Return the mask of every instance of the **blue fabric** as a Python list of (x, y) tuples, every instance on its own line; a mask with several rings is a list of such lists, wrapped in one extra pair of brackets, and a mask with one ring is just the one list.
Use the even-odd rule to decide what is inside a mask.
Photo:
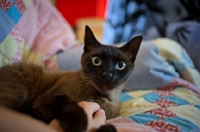
[(121, 103), (126, 102), (133, 99), (132, 95), (131, 97), (126, 91), (125, 93), (121, 93), (120, 96), (120, 101)]
[(200, 103), (199, 105), (196, 105), (194, 106), (200, 109)]
[(190, 104), (188, 102), (176, 96), (166, 96), (165, 99), (175, 103), (178, 105), (185, 105)]
[(144, 114), (138, 114), (133, 116), (129, 116), (128, 118), (140, 124), (144, 124), (143, 125), (150, 123), (151, 121), (160, 120), (160, 118), (155, 115), (151, 114), (146, 114), (148, 113)]
[(181, 127), (182, 130), (187, 131), (191, 130), (196, 129), (199, 127), (197, 126), (193, 123), (190, 121), (186, 119), (184, 119), (180, 117), (175, 117), (177, 118), (166, 118), (165, 121), (175, 125)]
[[(175, 68), (159, 55), (158, 49), (156, 45), (151, 41), (143, 41), (140, 47), (140, 49), (137, 55), (136, 61), (135, 62), (135, 66), (130, 78), (127, 82), (126, 87), (128, 89), (133, 90), (148, 89), (152, 88), (156, 88), (169, 84), (175, 77), (179, 77), (179, 73), (176, 72)], [(168, 68), (172, 69), (169, 71), (165, 69), (170, 69)]]
[[(102, 42), (106, 44), (110, 44), (120, 42), (124, 42), (130, 39), (133, 35), (133, 31), (136, 32), (138, 32), (145, 29), (146, 25), (147, 22), (151, 22), (150, 21), (146, 21), (146, 17), (142, 16), (141, 16), (137, 19), (131, 19), (131, 15), (138, 12), (138, 10), (146, 10), (147, 8), (147, 6), (143, 4), (138, 4), (138, 3), (134, 1), (130, 1), (128, 2), (125, 0), (110, 0), (109, 3), (109, 7), (107, 11), (106, 19), (107, 21), (104, 26), (104, 29)], [(123, 35), (122, 33), (123, 31)]]
[(149, 102), (155, 102), (161, 99), (162, 97), (159, 95), (153, 92), (151, 93), (150, 93), (143, 95), (143, 98)]
[(10, 9), (7, 11), (8, 15), (12, 18), (15, 23), (16, 24), (19, 20), (22, 15), (18, 9), (15, 5), (12, 5)]
[(10, 32), (15, 25), (14, 21), (11, 19), (9, 15), (0, 8), (0, 17), (1, 15), (0, 22), (0, 44)]
[(177, 71), (181, 73), (185, 70), (186, 66), (185, 63), (181, 62), (177, 60), (173, 60), (169, 62), (174, 65), (174, 66), (178, 68)]
[(193, 62), (188, 54), (185, 49), (182, 48), (182, 56), (184, 59), (186, 64), (191, 67), (195, 67), (194, 66)]

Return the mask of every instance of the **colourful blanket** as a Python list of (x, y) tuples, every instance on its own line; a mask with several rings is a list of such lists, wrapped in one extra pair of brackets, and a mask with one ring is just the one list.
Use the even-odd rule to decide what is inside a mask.
[(121, 95), (121, 99), (122, 103), (121, 108), (119, 115), (121, 117), (127, 117), (133, 121), (144, 126), (149, 126), (158, 131), (192, 131), (200, 129), (200, 94), (195, 91), (198, 89), (192, 90), (184, 84), (182, 80), (178, 80), (174, 82), (163, 88), (151, 90), (143, 90), (132, 92), (124, 93)]
[(197, 87), (200, 88), (200, 75), (198, 71), (194, 66), (192, 61), (190, 57), (182, 46), (178, 43), (172, 40), (164, 38), (153, 39), (155, 40), (143, 41), (142, 43), (136, 59), (135, 66), (134, 70), (126, 86), (126, 90), (134, 90), (149, 89), (161, 87), (167, 85), (177, 78), (182, 78), (188, 81), (193, 84)]
[(0, 66), (16, 62), (30, 62), (52, 68), (57, 68), (56, 56), (54, 56), (58, 51), (63, 50), (70, 49), (73, 45), (74, 39), (75, 41), (75, 36), (70, 26), (61, 15), (55, 8), (48, 0), (0, 0), (0, 51)]
[[(133, 83), (140, 83), (135, 85), (131, 82), (125, 87), (131, 89), (135, 89), (134, 86), (140, 86), (137, 90), (129, 92), (125, 92), (121, 94), (121, 107), (119, 115), (120, 118), (109, 120), (106, 122), (114, 124), (117, 128), (119, 132), (124, 131), (128, 132), (155, 131), (163, 131), (161, 132), (173, 131), (177, 132), (200, 131), (200, 83), (199, 85), (200, 77), (199, 72), (195, 69), (192, 62), (190, 58), (183, 48), (177, 43), (171, 40), (167, 39), (156, 39), (156, 40), (145, 42), (143, 43), (137, 59), (141, 59), (136, 62), (135, 66), (141, 68), (141, 70), (137, 68), (135, 73), (132, 73), (138, 75), (132, 75), (129, 81), (133, 81), (135, 76), (137, 79), (139, 75), (141, 79)], [(143, 48), (148, 48), (148, 53), (154, 54), (154, 58), (150, 55), (144, 57), (145, 51)], [(163, 60), (158, 63), (152, 63), (155, 59), (159, 60), (159, 59)], [(152, 75), (148, 74), (148, 70), (150, 71), (154, 71)], [(158, 84), (162, 84), (162, 86), (158, 88)], [(156, 82), (157, 80), (161, 80), (160, 82)], [(151, 87), (153, 83), (155, 87)], [(157, 50), (154, 49), (156, 45)], [(140, 58), (143, 56), (143, 59)]]
[[(131, 92), (125, 92), (121, 94), (121, 107), (119, 117), (108, 121), (106, 122), (114, 124), (119, 132), (131, 132), (136, 131), (140, 132), (155, 131), (200, 131), (200, 77), (199, 73), (195, 68), (190, 58), (183, 48), (177, 43), (168, 39), (160, 39), (162, 38), (149, 41), (143, 41), (135, 63), (135, 68), (124, 90), (124, 91), (131, 90)], [(21, 61), (24, 62), (30, 62), (48, 67), (54, 69), (58, 68), (57, 57), (56, 53), (63, 50), (69, 51), (72, 47), (81, 48), (80, 50), (72, 50), (75, 52), (80, 52), (78, 55), (82, 52), (82, 47), (76, 47), (74, 40), (75, 36), (69, 24), (64, 20), (59, 12), (50, 4), (48, 0), (0, 0), (0, 66)], [(62, 54), (63, 56), (59, 62), (63, 63), (76, 62), (80, 65), (80, 55), (77, 60), (71, 57), (65, 57), (66, 54)]]

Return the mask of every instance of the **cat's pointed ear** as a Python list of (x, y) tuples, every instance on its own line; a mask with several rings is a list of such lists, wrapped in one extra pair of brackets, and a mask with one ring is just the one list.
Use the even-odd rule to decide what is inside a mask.
[(132, 39), (120, 48), (120, 50), (124, 52), (130, 60), (134, 63), (134, 62), (136, 58), (136, 56), (139, 50), (141, 42), (142, 42), (142, 36), (138, 36), (133, 38)]
[(84, 51), (86, 52), (91, 50), (96, 47), (100, 46), (100, 44), (96, 39), (92, 31), (89, 26), (86, 25), (85, 30), (85, 34), (84, 43), (85, 43), (84, 47)]

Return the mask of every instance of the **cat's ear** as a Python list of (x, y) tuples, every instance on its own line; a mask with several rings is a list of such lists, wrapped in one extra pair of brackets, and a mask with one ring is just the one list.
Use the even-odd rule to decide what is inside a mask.
[(130, 60), (134, 63), (134, 62), (136, 58), (136, 56), (139, 50), (141, 42), (142, 42), (142, 36), (138, 36), (133, 38), (132, 39), (120, 48), (120, 50), (124, 52)]
[(92, 50), (92, 49), (100, 46), (100, 44), (96, 39), (92, 31), (89, 26), (86, 25), (85, 30), (85, 34), (84, 43), (85, 43), (84, 47), (84, 51), (86, 52)]

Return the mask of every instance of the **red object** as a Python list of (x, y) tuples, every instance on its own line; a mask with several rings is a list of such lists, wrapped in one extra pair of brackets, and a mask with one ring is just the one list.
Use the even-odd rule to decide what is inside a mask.
[(84, 17), (97, 17), (104, 18), (104, 16), (106, 5), (107, 0), (56, 0), (56, 5), (57, 9), (61, 12), (64, 17), (70, 24), (73, 28), (75, 25), (75, 23), (76, 19)]

